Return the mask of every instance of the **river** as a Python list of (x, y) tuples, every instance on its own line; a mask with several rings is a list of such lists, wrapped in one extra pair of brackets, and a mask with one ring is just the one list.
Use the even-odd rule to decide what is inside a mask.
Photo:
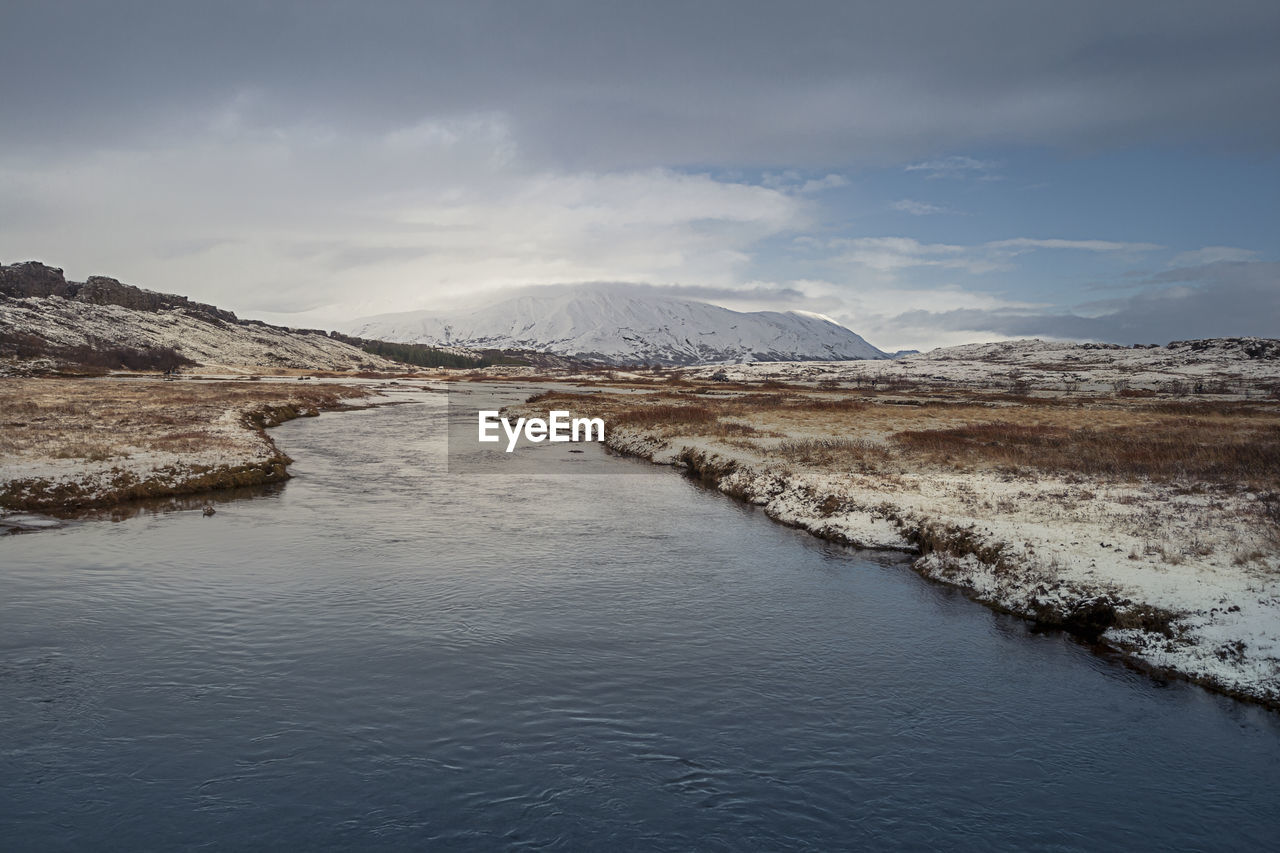
[(218, 505), (218, 512), (147, 512), (122, 521), (86, 521), (0, 540), (0, 843), (5, 850), (345, 849), (796, 850), (963, 848), (989, 850), (1263, 849), (1280, 837), (1280, 721), (1278, 715), (1178, 683), (1161, 685), (1055, 633), (1039, 633), (913, 574), (907, 557), (856, 552), (811, 538), (664, 469), (591, 449), (573, 460), (597, 475), (445, 474), (443, 397), (421, 394), (410, 404), (290, 422), (272, 433), (296, 462), (287, 486)]

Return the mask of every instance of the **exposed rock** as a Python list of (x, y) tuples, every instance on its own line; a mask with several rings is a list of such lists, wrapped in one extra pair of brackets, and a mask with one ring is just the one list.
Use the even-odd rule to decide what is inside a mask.
[(68, 285), (62, 269), (47, 266), (34, 260), (5, 266), (0, 265), (0, 294), (15, 298), (58, 296), (67, 296)]
[(1239, 352), (1249, 359), (1280, 359), (1280, 340), (1254, 337), (1234, 337), (1184, 341), (1175, 341), (1168, 344), (1168, 350), (1189, 350), (1197, 353), (1216, 350), (1232, 354)]
[(95, 305), (114, 305), (138, 311), (158, 312), (164, 310), (180, 309), (193, 316), (203, 316), (216, 321), (239, 322), (235, 314), (204, 303), (195, 302), (183, 296), (154, 292), (123, 283), (113, 278), (102, 276), (91, 276), (83, 283), (66, 281), (63, 270), (34, 261), (28, 261), (0, 267), (0, 294), (20, 299), (56, 296)]
[(192, 362), (207, 364), (297, 368), (316, 370), (394, 370), (397, 365), (318, 330), (299, 331), (255, 321), (238, 319), (234, 313), (181, 296), (145, 290), (105, 276), (91, 276), (83, 283), (67, 281), (62, 270), (34, 261), (0, 266), (0, 375), (56, 370), (63, 364), (112, 369), (130, 365), (122, 361), (87, 361), (86, 354), (110, 358), (127, 350), (140, 354), (172, 351)]
[(183, 296), (159, 293), (124, 284), (113, 278), (101, 276), (90, 276), (83, 285), (70, 285), (75, 290), (68, 296), (78, 301), (99, 305), (115, 305), (133, 310), (153, 312), (172, 309), (181, 309), (194, 316), (202, 315), (225, 322), (238, 322), (235, 314), (204, 303), (194, 302)]

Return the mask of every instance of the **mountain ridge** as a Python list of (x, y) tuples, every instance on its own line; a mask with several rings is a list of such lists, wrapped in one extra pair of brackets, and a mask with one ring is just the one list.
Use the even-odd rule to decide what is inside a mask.
[(532, 350), (609, 365), (642, 364), (689, 365), (759, 361), (791, 361), (889, 359), (893, 357), (827, 317), (807, 312), (740, 312), (701, 301), (614, 286), (580, 285), (512, 296), (486, 307), (450, 314), (428, 311), (390, 313), (354, 320), (345, 330), (356, 336), (401, 342), (486, 349)]

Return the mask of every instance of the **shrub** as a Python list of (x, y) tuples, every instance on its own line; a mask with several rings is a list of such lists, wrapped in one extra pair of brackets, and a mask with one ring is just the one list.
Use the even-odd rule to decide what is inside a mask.
[(75, 365), (86, 368), (99, 368), (107, 370), (122, 369), (141, 371), (167, 371), (194, 364), (171, 347), (160, 347), (137, 349), (121, 346), (96, 346), (87, 344), (62, 350), (58, 356)]
[(38, 335), (21, 332), (0, 330), (0, 355), (14, 356), (23, 359), (37, 358), (53, 354), (55, 348), (44, 338)]

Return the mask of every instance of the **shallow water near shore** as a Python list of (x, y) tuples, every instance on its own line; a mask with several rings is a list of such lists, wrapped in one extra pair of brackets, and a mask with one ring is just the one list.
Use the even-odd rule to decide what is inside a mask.
[(905, 557), (857, 553), (791, 530), (661, 468), (590, 449), (571, 464), (625, 470), (628, 476), (445, 475), (444, 400), (424, 394), (420, 403), (295, 421), (271, 431), (296, 475), (283, 489), (218, 505), (217, 515), (167, 511), (0, 538), (0, 837), (6, 850), (247, 848), (264, 849), (849, 849), (867, 847), (1036, 850), (1261, 849), (1280, 836), (1280, 716), (1182, 684), (1162, 685), (1104, 659), (1060, 634), (1040, 634), (912, 574)]

